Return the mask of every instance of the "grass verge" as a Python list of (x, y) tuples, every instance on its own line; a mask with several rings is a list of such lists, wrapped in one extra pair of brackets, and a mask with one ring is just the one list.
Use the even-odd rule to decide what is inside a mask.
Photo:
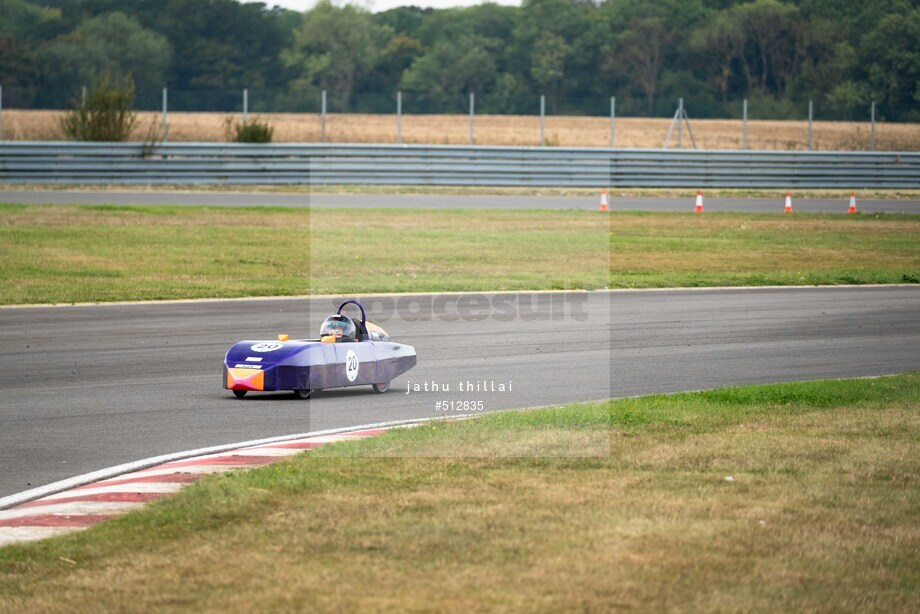
[(920, 216), (884, 215), (797, 214), (791, 215), (730, 213), (697, 215), (690, 213), (637, 213), (611, 215), (610, 264), (611, 287), (639, 288), (779, 285), (817, 285), (920, 282)]
[[(125, 186), (109, 184), (96, 185), (30, 184), (0, 184), (0, 190), (21, 191), (38, 191), (139, 192), (278, 193), (308, 194), (313, 193), (330, 194), (396, 194), (429, 195), (451, 194), (462, 195), (500, 195), (549, 196), (581, 196), (599, 198), (599, 192), (597, 188), (554, 187), (450, 186), (374, 185), (256, 185), (249, 184), (195, 185), (137, 185)], [(696, 194), (696, 188), (608, 188), (610, 198), (686, 198), (691, 207)], [(780, 203), (785, 192), (774, 189), (756, 188), (710, 188), (705, 191), (706, 198), (771, 198)], [(857, 199), (888, 200), (920, 200), (920, 189), (863, 189), (858, 192)], [(801, 189), (793, 193), (794, 199), (840, 199), (845, 206), (852, 191), (837, 189)]]
[(735, 285), (796, 285), (918, 282), (920, 276), (920, 216), (893, 215), (769, 214), (600, 213), (587, 211), (364, 210), (107, 206), (0, 206), (0, 304), (92, 302), (137, 300), (389, 292), (627, 288)]
[[(619, 608), (754, 611), (916, 610), (920, 602), (920, 531), (917, 526), (920, 425), (920, 373), (892, 377), (754, 386), (487, 415), (474, 420), (394, 431), (374, 439), (337, 444), (260, 469), (207, 478), (164, 500), (78, 534), (0, 549), (0, 611), (382, 609), (483, 610), (487, 609), (596, 610)], [(604, 447), (586, 458), (581, 441), (588, 434), (604, 434)], [(493, 455), (495, 441), (504, 441), (516, 457)]]

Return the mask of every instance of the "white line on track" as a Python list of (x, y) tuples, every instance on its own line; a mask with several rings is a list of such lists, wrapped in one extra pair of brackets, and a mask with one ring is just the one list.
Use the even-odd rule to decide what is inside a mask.
[(62, 499), (76, 496), (83, 497), (87, 497), (101, 494), (130, 492), (133, 493), (148, 493), (159, 494), (177, 492), (183, 485), (182, 483), (158, 482), (140, 482), (120, 485), (110, 485), (100, 486), (96, 488), (85, 488), (78, 491), (69, 490), (53, 494), (42, 499), (46, 501), (52, 502), (58, 499)]
[(99, 470), (14, 494), (0, 499), (0, 510), (6, 510), (17, 505), (64, 491), (130, 473), (134, 473), (147, 468), (180, 460), (217, 455), (221, 452), (310, 438), (322, 438), (322, 436), (347, 434), (359, 431), (408, 426), (449, 419), (456, 420), (463, 417), (444, 416), (440, 417), (392, 421), (269, 438), (208, 447), (152, 457)]
[[(450, 296), (487, 295), (596, 293), (677, 292), (749, 291), (784, 289), (782, 290), (877, 288), (881, 287), (890, 288), (919, 287), (915, 283), (893, 283), (891, 284), (787, 285), (738, 286), (686, 287), (646, 288), (607, 288), (591, 290), (534, 290), (446, 292), (368, 293), (360, 293), (356, 296), (372, 298), (377, 297)], [(255, 296), (251, 297), (180, 299), (140, 301), (63, 303), (2, 305), (0, 309), (94, 307), (188, 304), (255, 301), (270, 301), (328, 299), (341, 299), (345, 294), (328, 295)]]
[(44, 505), (39, 508), (34, 507), (0, 510), (0, 520), (7, 520), (17, 518), (23, 518), (39, 514), (44, 515), (54, 514), (85, 515), (114, 514), (142, 507), (145, 503), (137, 502), (82, 501), (77, 502), (55, 503)]

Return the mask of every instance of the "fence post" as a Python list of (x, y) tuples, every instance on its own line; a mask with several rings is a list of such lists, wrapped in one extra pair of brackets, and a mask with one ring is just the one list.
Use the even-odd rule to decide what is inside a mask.
[(474, 120), (475, 98), (475, 94), (470, 92), (469, 121), (469, 144), (474, 145)]
[(610, 102), (610, 146), (612, 149), (615, 145), (615, 117), (616, 113), (615, 106), (615, 97), (611, 97)]
[(326, 90), (322, 90), (321, 111), (321, 139), (324, 144), (326, 141), (326, 121), (327, 99), (327, 94)]
[(401, 91), (397, 91), (397, 145), (402, 143), (401, 129), (402, 113), (401, 95)]
[(679, 98), (678, 111), (678, 141), (677, 145), (679, 149), (682, 148), (682, 127), (684, 119), (683, 117), (684, 111), (683, 98)]
[(248, 123), (248, 88), (244, 88), (243, 93), (243, 121), (244, 125)]
[(813, 103), (810, 99), (808, 109), (808, 143), (807, 147), (810, 152), (813, 148), (812, 130), (813, 114)]
[(693, 149), (698, 149), (693, 135), (691, 126), (689, 122), (689, 117), (685, 109), (683, 108), (681, 109), (683, 116), (683, 121), (686, 123), (688, 134), (691, 140), (691, 144)]
[(541, 95), (540, 100), (540, 146), (544, 146), (545, 142), (544, 135), (545, 111), (545, 95)]
[(81, 87), (81, 109), (85, 108), (87, 93), (87, 89), (85, 85)]
[(666, 150), (669, 146), (670, 138), (671, 138), (675, 124), (675, 122), (679, 120), (680, 109), (678, 108), (675, 112), (664, 142), (662, 147)]
[(743, 126), (742, 149), (748, 149), (748, 132), (747, 128), (748, 114), (748, 100), (745, 98), (743, 101)]
[(168, 128), (167, 94), (167, 89), (168, 88), (164, 87), (162, 93), (162, 141), (164, 142), (167, 140)]
[(876, 105), (875, 101), (872, 101), (871, 106), (871, 127), (870, 146), (873, 151), (876, 150)]

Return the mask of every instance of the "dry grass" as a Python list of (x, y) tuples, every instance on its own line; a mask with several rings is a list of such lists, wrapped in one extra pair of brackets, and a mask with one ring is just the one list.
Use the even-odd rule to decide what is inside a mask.
[[(396, 139), (396, 115), (330, 114), (327, 118), (327, 141), (350, 143), (393, 143)], [(405, 143), (434, 144), (468, 144), (468, 115), (403, 115), (403, 139)], [(475, 119), (476, 143), (482, 145), (539, 145), (539, 118), (534, 116), (510, 116), (484, 115)], [(609, 142), (609, 119), (601, 117), (550, 117), (546, 119), (545, 134), (547, 144), (557, 146), (606, 147)], [(766, 150), (804, 150), (807, 146), (807, 121), (749, 121), (749, 148)], [(4, 110), (4, 135), (13, 140), (51, 140), (60, 138), (59, 111)], [(173, 141), (225, 141), (224, 123), (230, 113), (170, 113), (169, 139)], [(815, 148), (821, 150), (864, 150), (869, 148), (869, 124), (865, 122), (815, 122), (813, 131)], [(663, 145), (671, 119), (617, 118), (616, 146), (634, 148), (657, 148)], [(275, 142), (318, 142), (321, 138), (321, 118), (315, 114), (259, 114), (275, 128)], [(738, 149), (741, 145), (741, 120), (694, 120), (691, 125), (699, 147), (706, 149)], [(920, 124), (878, 123), (877, 128), (877, 145), (880, 150), (920, 151)], [(159, 124), (160, 116), (156, 113), (141, 113), (134, 139), (143, 140), (151, 124)], [(689, 148), (689, 138), (685, 138), (685, 145)], [(677, 143), (673, 135), (672, 146)]]
[[(396, 194), (430, 195), (451, 194), (467, 195), (585, 196), (598, 199), (598, 188), (556, 187), (451, 186), (413, 185), (334, 185), (275, 184), (263, 185), (250, 184), (154, 185), (128, 185), (12, 184), (0, 182), (0, 190), (16, 191), (116, 193), (250, 193), (313, 194), (344, 194), (363, 195)], [(675, 197), (688, 199), (691, 205), (696, 194), (696, 188), (611, 188), (607, 190), (611, 198)], [(781, 199), (782, 193), (773, 188), (710, 188), (705, 191), (706, 198), (762, 198)], [(920, 189), (896, 188), (892, 189), (862, 189), (856, 195), (858, 200), (920, 200)], [(823, 188), (803, 189), (795, 190), (794, 199), (839, 199), (846, 202), (852, 190)]]
[[(647, 611), (918, 611), (920, 570), (918, 415), (920, 377), (915, 374), (882, 379), (784, 384), (487, 415), (476, 420), (393, 432), (370, 440), (332, 446), (260, 470), (207, 479), (145, 509), (72, 536), (0, 550), (0, 612), (113, 611), (607, 611), (620, 608)], [(532, 431), (605, 432), (609, 454), (582, 458), (548, 458)], [(475, 446), (499, 442), (517, 446), (518, 458), (484, 457)], [(560, 452), (580, 441), (572, 436), (555, 441)], [(456, 456), (458, 439), (466, 442), (466, 453)]]

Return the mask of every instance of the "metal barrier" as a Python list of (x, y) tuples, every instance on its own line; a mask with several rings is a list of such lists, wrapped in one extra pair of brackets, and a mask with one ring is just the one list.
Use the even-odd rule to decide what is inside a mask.
[(133, 143), (13, 142), (0, 142), (0, 182), (53, 184), (326, 184), (615, 187), (772, 187), (784, 189), (805, 188), (920, 188), (920, 152), (821, 152), (518, 147), (291, 144), (170, 143), (151, 146)]

